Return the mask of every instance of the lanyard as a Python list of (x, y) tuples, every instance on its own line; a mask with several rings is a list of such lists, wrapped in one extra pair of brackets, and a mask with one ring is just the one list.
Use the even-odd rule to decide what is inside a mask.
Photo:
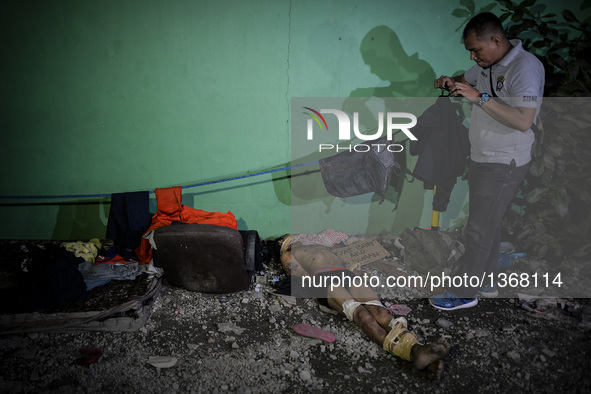
[(493, 89), (492, 72), (492, 65), (489, 70), (489, 75), (490, 85), (491, 93), (494, 97), (498, 97), (496, 93), (494, 87)]

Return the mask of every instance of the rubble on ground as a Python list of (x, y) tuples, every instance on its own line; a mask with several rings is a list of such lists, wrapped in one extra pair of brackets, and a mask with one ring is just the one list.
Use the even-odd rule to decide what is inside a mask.
[[(453, 346), (446, 357), (443, 379), (437, 382), (429, 381), (425, 373), (414, 370), (410, 364), (386, 353), (343, 316), (320, 312), (316, 300), (288, 298), (275, 295), (271, 284), (280, 273), (278, 265), (271, 261), (266, 272), (261, 272), (250, 290), (232, 294), (202, 294), (171, 287), (165, 281), (161, 292), (152, 305), (152, 313), (145, 326), (135, 332), (26, 333), (0, 336), (0, 391), (14, 393), (60, 393), (145, 392), (214, 393), (393, 392), (421, 392), (444, 393), (467, 392), (591, 392), (591, 378), (588, 373), (591, 339), (588, 323), (590, 300), (567, 300), (580, 306), (581, 315), (567, 321), (556, 318), (539, 318), (550, 315), (551, 304), (516, 298), (483, 299), (475, 308), (451, 312), (441, 312), (431, 307), (426, 296), (416, 289), (388, 289), (380, 294), (387, 306), (406, 306), (408, 324), (422, 342), (434, 341), (443, 335)], [(306, 323), (333, 333), (337, 340), (333, 344), (297, 335), (292, 328), (296, 323)], [(101, 349), (95, 362), (78, 365), (81, 349)]]

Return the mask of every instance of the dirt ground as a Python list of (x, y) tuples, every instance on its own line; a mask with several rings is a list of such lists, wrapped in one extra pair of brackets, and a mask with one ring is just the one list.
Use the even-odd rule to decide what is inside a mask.
[[(427, 298), (409, 291), (386, 294), (383, 300), (386, 305), (405, 305), (412, 310), (406, 317), (410, 327), (423, 342), (435, 341), (442, 335), (453, 345), (444, 359), (445, 367), (442, 380), (430, 381), (424, 372), (415, 370), (409, 363), (386, 353), (344, 317), (321, 312), (315, 300), (285, 298), (274, 294), (270, 283), (280, 272), (276, 261), (266, 261), (267, 270), (259, 274), (253, 287), (247, 291), (224, 295), (202, 294), (172, 287), (166, 283), (152, 305), (151, 315), (145, 326), (136, 332), (27, 333), (0, 336), (0, 392), (7, 393), (136, 393), (212, 393), (225, 392), (248, 393), (334, 393), (351, 392), (374, 393), (387, 392), (416, 393), (591, 392), (591, 333), (587, 319), (591, 304), (588, 299), (568, 300), (568, 304), (586, 312), (573, 316), (565, 313), (563, 304), (540, 311), (532, 310), (517, 298), (483, 299), (475, 308), (443, 313), (430, 306)], [(307, 323), (331, 332), (337, 337), (332, 343), (297, 335), (292, 328), (296, 323)], [(78, 366), (84, 348), (100, 349), (100, 355)], [(161, 357), (161, 369), (150, 364), (150, 357)]]

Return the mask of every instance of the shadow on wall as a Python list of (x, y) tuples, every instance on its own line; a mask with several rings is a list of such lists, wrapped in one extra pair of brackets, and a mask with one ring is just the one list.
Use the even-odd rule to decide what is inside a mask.
[[(370, 72), (386, 82), (386, 86), (360, 87), (351, 91), (348, 97), (355, 98), (354, 112), (359, 112), (360, 129), (369, 132), (377, 129), (376, 111), (370, 110), (381, 97), (431, 97), (438, 94), (433, 87), (435, 73), (432, 67), (425, 61), (420, 59), (417, 53), (408, 56), (396, 33), (387, 26), (377, 26), (369, 31), (361, 41), (360, 50), (361, 55)], [(402, 192), (404, 185), (413, 181), (412, 176), (405, 179), (406, 168), (412, 169), (415, 160), (408, 160), (404, 150), (396, 158), (402, 168), (401, 175), (392, 178), (391, 185), (385, 197), (386, 203), (378, 204), (382, 197), (375, 195), (371, 198), (367, 230), (369, 233), (390, 232), (400, 230), (393, 223), (394, 214), (403, 199)], [(291, 194), (276, 194), (282, 203), (297, 206), (321, 202), (324, 206), (327, 214), (336, 198), (328, 194), (323, 184), (318, 164), (290, 171), (288, 175)], [(396, 214), (396, 221), (403, 217), (401, 225), (418, 225), (422, 213), (423, 197), (422, 183), (415, 182), (421, 186), (413, 186), (412, 196), (405, 198), (410, 201), (404, 208), (404, 212)], [(311, 162), (322, 158), (320, 153), (316, 151), (293, 160), (292, 165)], [(396, 142), (404, 145), (408, 149), (407, 138), (400, 138)], [(342, 110), (351, 112), (346, 98)], [(359, 106), (359, 98), (365, 98), (366, 105)], [(398, 111), (405, 110), (401, 108), (386, 108), (386, 110)], [(277, 174), (275, 179), (281, 179), (282, 175)], [(360, 200), (351, 199), (352, 204)], [(416, 113), (416, 109), (407, 111)], [(384, 225), (384, 220), (391, 222)], [(347, 146), (349, 142), (342, 141)]]
[(396, 33), (388, 27), (382, 25), (371, 29), (362, 40), (360, 51), (365, 64), (370, 67), (370, 72), (375, 75), (383, 81), (389, 82), (389, 86), (381, 87), (358, 88), (350, 93), (350, 97), (430, 97), (434, 95), (433, 83), (436, 73), (426, 61), (419, 59), (417, 52), (409, 56), (404, 49)]
[(51, 239), (58, 240), (82, 240), (94, 238), (106, 235), (107, 221), (109, 215), (110, 203), (108, 198), (102, 201), (63, 203), (58, 203), (59, 206), (55, 225)]
[[(408, 54), (404, 49), (397, 34), (389, 27), (381, 25), (370, 30), (364, 37), (361, 43), (360, 52), (365, 64), (369, 67), (371, 73), (377, 76), (381, 80), (387, 83), (387, 86), (357, 88), (350, 93), (349, 97), (430, 97), (434, 95), (433, 82), (436, 74), (430, 64), (419, 58), (418, 53)], [(374, 196), (370, 207), (367, 233), (373, 233), (387, 231), (391, 233), (399, 233), (403, 228), (419, 225), (423, 207), (423, 193), (422, 182), (414, 182), (414, 178), (407, 174), (407, 169), (411, 172), (416, 160), (406, 154), (409, 145), (408, 140), (405, 136), (396, 142), (405, 146), (405, 150), (396, 155), (396, 159), (401, 166), (401, 175), (392, 178), (391, 185), (385, 197), (390, 204), (383, 206), (375, 203), (380, 200), (379, 196)], [(419, 116), (415, 108), (386, 108), (386, 110), (397, 111), (406, 110)], [(367, 109), (366, 114), (360, 114), (359, 119), (372, 119), (371, 110)], [(396, 210), (396, 218), (383, 225), (384, 217), (393, 218)], [(365, 124), (366, 130), (376, 128), (371, 124)], [(377, 120), (373, 120), (377, 125)]]

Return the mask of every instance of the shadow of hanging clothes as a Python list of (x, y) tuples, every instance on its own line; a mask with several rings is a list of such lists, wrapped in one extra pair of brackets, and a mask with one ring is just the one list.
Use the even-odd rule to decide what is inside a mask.
[(138, 261), (140, 260), (134, 250), (139, 247), (143, 235), (150, 225), (152, 215), (149, 211), (149, 195), (148, 191), (143, 191), (139, 192), (117, 193), (111, 195), (111, 204), (107, 227), (106, 238), (114, 241), (114, 246), (118, 254), (127, 259)]
[(417, 124), (412, 130), (413, 134), (417, 137), (417, 141), (410, 141), (410, 154), (419, 157), (412, 173), (416, 178), (423, 181), (425, 189), (433, 189), (435, 185), (437, 189), (433, 202), (433, 210), (441, 212), (446, 211), (450, 196), (458, 177), (464, 174), (467, 159), (470, 153), (470, 144), (468, 136), (468, 130), (463, 124), (464, 116), (460, 105), (451, 101), (449, 97), (439, 97), (434, 105), (428, 108), (417, 120)]

